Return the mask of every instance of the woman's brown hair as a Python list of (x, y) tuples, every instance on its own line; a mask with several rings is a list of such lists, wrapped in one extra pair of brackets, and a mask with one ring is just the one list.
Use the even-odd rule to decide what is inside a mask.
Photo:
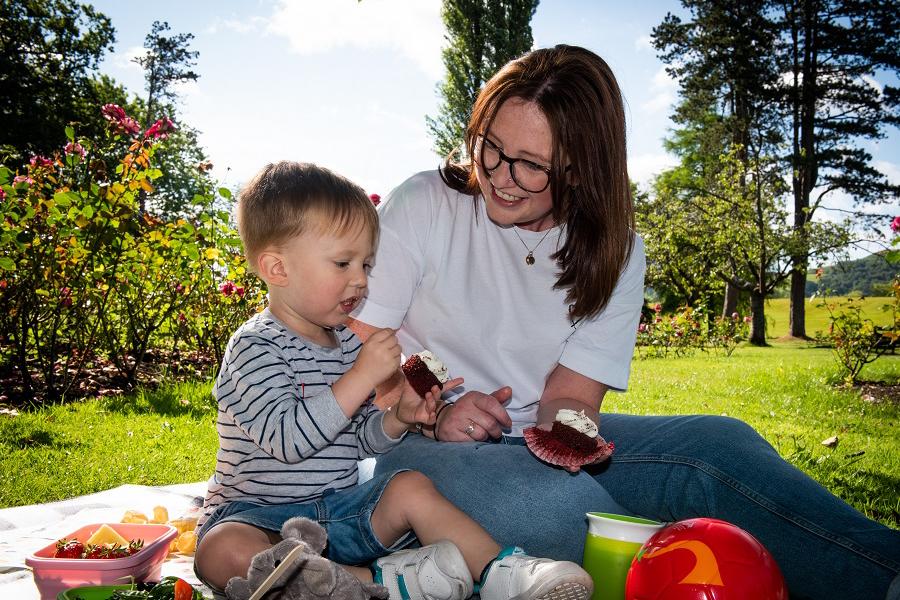
[[(550, 185), (555, 223), (565, 227), (565, 244), (551, 256), (561, 268), (554, 289), (566, 289), (572, 320), (596, 315), (606, 306), (630, 255), (634, 240), (634, 214), (626, 161), (626, 140), (623, 102), (618, 85), (608, 65), (596, 54), (581, 47), (558, 45), (553, 48), (534, 50), (508, 63), (485, 84), (474, 105), (465, 138), (468, 156), (472, 157), (478, 136), (488, 131), (501, 105), (510, 98), (518, 98), (537, 104), (549, 123), (553, 137)], [(444, 181), (455, 190), (475, 196), (480, 193), (474, 161), (456, 162), (449, 156), (441, 171)]]

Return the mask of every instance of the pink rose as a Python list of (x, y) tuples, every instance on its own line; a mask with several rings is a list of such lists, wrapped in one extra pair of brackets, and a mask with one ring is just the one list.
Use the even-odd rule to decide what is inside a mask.
[(76, 154), (83, 158), (85, 157), (85, 151), (83, 147), (79, 143), (75, 142), (69, 142), (64, 148), (65, 155), (69, 155)]
[(127, 116), (124, 110), (119, 106), (115, 104), (105, 104), (101, 109), (101, 113), (105, 119), (111, 122), (118, 122), (126, 118)]
[(661, 313), (662, 309), (662, 307), (660, 303), (656, 303), (653, 310), (657, 313)]
[(32, 168), (49, 168), (53, 166), (53, 161), (45, 157), (38, 155), (33, 155), (30, 160), (29, 163)]
[(26, 183), (30, 185), (34, 184), (34, 180), (30, 177), (25, 175), (19, 175), (13, 178), (13, 185), (17, 184)]
[(751, 316), (745, 316), (743, 320), (744, 320), (745, 323), (750, 323), (752, 320)]
[(896, 233), (900, 233), (900, 216), (895, 216), (892, 221), (891, 223), (891, 227), (892, 231)]
[(243, 297), (245, 292), (245, 288), (241, 286), (237, 286), (234, 291), (237, 296), (242, 297)]
[(647, 331), (647, 327), (646, 324), (642, 323), (640, 323), (638, 329), (639, 332), (643, 333)]
[(737, 312), (733, 312), (731, 316), (733, 320), (737, 320), (739, 318), (739, 314)]
[(7, 196), (6, 192), (1, 187), (0, 189), (0, 201), (5, 200)]
[(381, 199), (380, 195), (375, 193), (373, 193), (368, 196), (373, 204), (373, 205), (377, 207), (380, 203)]
[(169, 133), (175, 130), (175, 124), (167, 117), (163, 117), (150, 126), (145, 134), (145, 138), (164, 139), (168, 137)]

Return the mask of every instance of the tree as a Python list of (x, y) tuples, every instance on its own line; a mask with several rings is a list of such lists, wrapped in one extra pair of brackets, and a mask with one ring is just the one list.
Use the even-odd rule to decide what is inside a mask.
[[(886, 177), (872, 165), (872, 157), (861, 145), (862, 140), (883, 138), (885, 125), (900, 125), (900, 90), (895, 86), (873, 84), (882, 69), (897, 74), (900, 63), (900, 12), (893, 0), (781, 0), (775, 22), (781, 30), (781, 42), (777, 47), (780, 67), (788, 75), (782, 79), (778, 89), (785, 112), (790, 144), (788, 165), (792, 183), (794, 228), (801, 241), (792, 257), (790, 335), (805, 338), (805, 289), (810, 255), (807, 249), (812, 240), (809, 228), (816, 211), (828, 208), (823, 203), (834, 191), (841, 190), (852, 196), (858, 205), (889, 202), (900, 195), (900, 186), (891, 185)], [(858, 219), (866, 218), (860, 211), (853, 215)]]
[(144, 69), (147, 95), (144, 105), (145, 124), (149, 125), (159, 118), (171, 118), (176, 124), (174, 131), (170, 132), (166, 143), (159, 148), (155, 159), (163, 175), (154, 182), (154, 190), (149, 198), (141, 197), (141, 211), (145, 210), (148, 199), (155, 213), (166, 218), (189, 215), (194, 197), (209, 195), (214, 185), (208, 173), (211, 166), (198, 140), (198, 131), (178, 121), (176, 105), (178, 98), (176, 84), (189, 81), (196, 81), (200, 76), (192, 70), (200, 53), (189, 49), (189, 45), (194, 36), (190, 32), (168, 36), (164, 34), (170, 30), (168, 23), (155, 21), (145, 39), (144, 46), (146, 54), (133, 60)]
[(636, 225), (644, 240), (647, 250), (647, 283), (668, 306), (673, 304), (712, 310), (712, 301), (723, 296), (723, 284), (715, 274), (718, 259), (707, 251), (707, 239), (696, 234), (705, 227), (702, 213), (693, 207), (696, 198), (702, 196), (714, 187), (719, 150), (725, 145), (726, 130), (716, 125), (718, 117), (710, 113), (708, 122), (699, 127), (686, 126), (673, 131), (669, 138), (664, 141), (665, 148), (680, 157), (681, 164), (663, 172), (655, 178), (650, 194), (634, 193)]
[(426, 117), (427, 127), (434, 141), (434, 150), (444, 157), (460, 149), (472, 107), (483, 84), (507, 62), (531, 49), (533, 41), (530, 23), (540, 0), (443, 0), (441, 15), (447, 29), (445, 37), (448, 46), (442, 50), (443, 61), (447, 71), (445, 81), (438, 87), (443, 100), (436, 118)]
[(132, 59), (144, 69), (147, 93), (145, 122), (149, 124), (161, 116), (160, 110), (173, 104), (177, 99), (177, 93), (173, 86), (177, 83), (197, 80), (200, 76), (190, 69), (196, 65), (199, 52), (189, 50), (189, 43), (194, 38), (193, 34), (185, 33), (174, 35), (168, 37), (162, 34), (170, 30), (168, 23), (156, 21), (152, 24), (150, 33), (145, 38), (144, 46), (146, 53), (142, 56)]
[[(681, 100), (673, 116), (673, 121), (694, 130), (693, 136), (702, 138), (704, 129), (710, 129), (705, 146), (689, 162), (702, 167), (700, 156), (704, 154), (713, 161), (733, 148), (739, 148), (741, 153), (737, 158), (745, 163), (744, 171), (751, 171), (749, 156), (756, 144), (760, 153), (770, 154), (770, 146), (778, 143), (780, 138), (775, 111), (776, 105), (770, 91), (779, 77), (770, 49), (776, 37), (775, 29), (764, 17), (770, 0), (682, 0), (682, 5), (691, 11), (692, 19), (685, 22), (670, 12), (659, 26), (653, 29), (653, 42), (662, 60), (668, 64), (667, 71), (679, 80)], [(736, 309), (737, 291), (731, 282), (726, 282), (722, 315), (730, 315)]]
[(85, 101), (103, 88), (90, 77), (104, 53), (112, 49), (115, 38), (114, 29), (109, 18), (88, 5), (62, 0), (4, 0), (0, 5), (0, 103), (0, 146), (5, 154), (16, 162), (24, 161), (29, 154), (48, 154), (64, 145), (63, 128), (72, 121), (87, 125), (80, 128), (85, 134), (96, 135), (103, 126), (97, 115), (96, 107)]

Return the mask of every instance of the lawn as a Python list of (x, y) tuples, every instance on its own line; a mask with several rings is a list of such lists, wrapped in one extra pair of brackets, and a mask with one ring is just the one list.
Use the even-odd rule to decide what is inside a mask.
[[(834, 366), (828, 350), (808, 348), (803, 344), (779, 344), (766, 348), (741, 347), (729, 358), (699, 353), (692, 358), (635, 359), (629, 392), (609, 395), (604, 410), (642, 414), (704, 413), (737, 416), (754, 426), (789, 460), (868, 515), (895, 528), (900, 522), (900, 436), (898, 432), (900, 405), (895, 401), (872, 402), (862, 399), (859, 392), (834, 388)], [(215, 410), (211, 400), (209, 382), (174, 386), (119, 399), (104, 398), (49, 407), (16, 415), (0, 415), (0, 507), (45, 502), (98, 491), (126, 483), (160, 485), (205, 480), (214, 468), (216, 445)], [(900, 383), (900, 356), (884, 356), (864, 369), (862, 378)], [(836, 449), (827, 448), (819, 442), (836, 434), (840, 439)]]
[[(789, 330), (789, 316), (790, 298), (772, 298), (765, 301), (765, 311), (767, 326), (767, 338), (778, 338), (787, 335)], [(883, 310), (884, 306), (895, 302), (893, 297), (866, 297), (861, 300), (856, 295), (853, 299), (854, 304), (861, 307), (862, 314), (880, 326), (890, 326), (893, 313)], [(814, 336), (819, 331), (826, 332), (830, 323), (829, 314), (821, 298), (815, 298), (806, 302), (806, 311), (805, 322), (807, 335)], [(828, 304), (834, 303), (838, 305), (836, 312), (840, 312), (841, 303), (846, 302), (847, 297), (828, 297)]]

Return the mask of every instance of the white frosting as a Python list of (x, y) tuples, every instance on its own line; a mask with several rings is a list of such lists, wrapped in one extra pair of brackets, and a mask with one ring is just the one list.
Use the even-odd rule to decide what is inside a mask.
[(578, 411), (570, 409), (560, 409), (555, 418), (556, 421), (568, 426), (589, 437), (597, 437), (599, 432), (596, 423), (585, 415), (584, 410)]
[(447, 382), (450, 379), (447, 367), (428, 350), (415, 353), (425, 364), (432, 373), (442, 384)]

